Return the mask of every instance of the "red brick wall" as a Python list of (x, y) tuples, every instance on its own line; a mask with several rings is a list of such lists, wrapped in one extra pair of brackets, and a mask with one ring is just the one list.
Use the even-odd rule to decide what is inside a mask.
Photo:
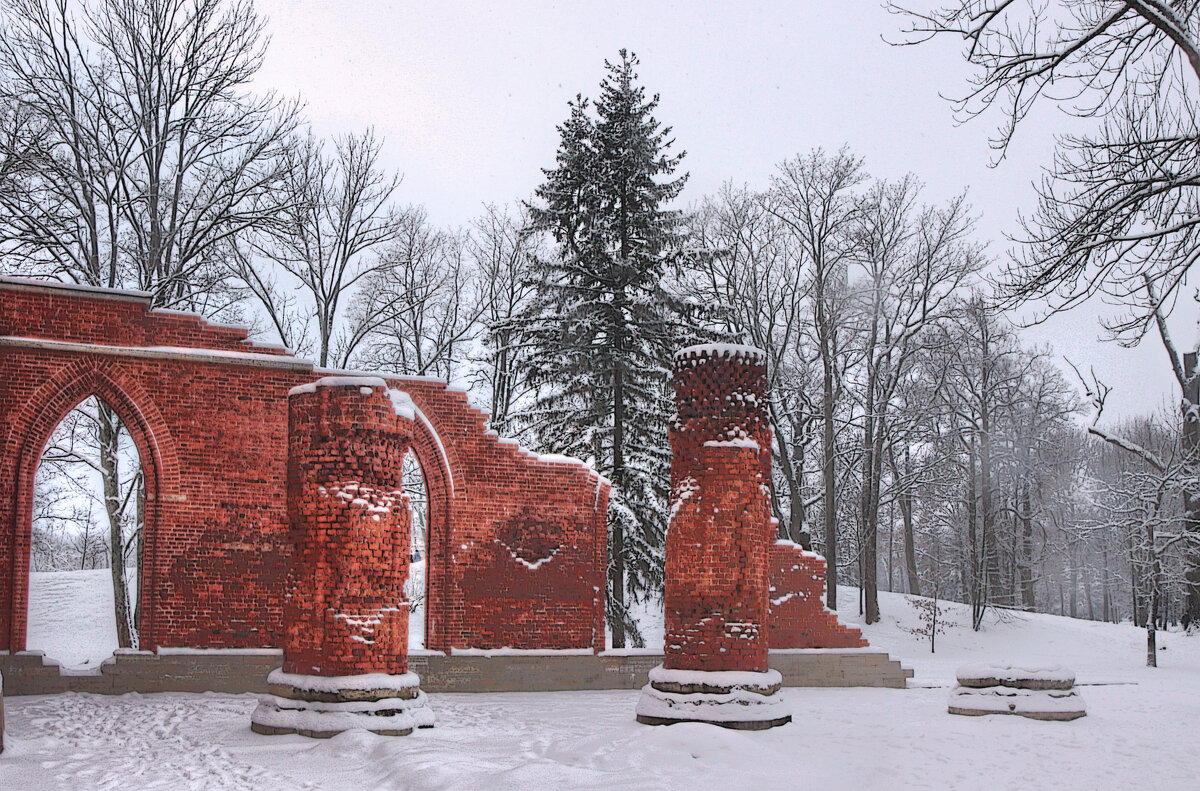
[[(286, 528), (288, 389), (321, 377), (310, 364), (244, 342), (244, 331), (210, 326), (197, 318), (151, 310), (146, 299), (0, 281), (0, 650), (24, 648), (33, 475), (51, 430), (80, 401), (93, 394), (110, 404), (130, 428), (147, 473), (148, 491), (142, 632), (144, 646), (253, 647), (281, 645), (284, 582), (292, 549)], [(423, 469), (430, 498), (429, 560), (427, 570), (427, 647), (602, 648), (608, 484), (582, 465), (541, 461), (485, 432), (486, 415), (468, 405), (466, 395), (432, 379), (388, 379), (388, 383), (408, 393), (421, 413), (414, 422), (412, 446)], [(163, 352), (162, 346), (195, 350)]]
[(823, 601), (826, 583), (826, 561), (817, 554), (805, 551), (798, 545), (788, 541), (777, 541), (770, 547), (770, 582), (771, 614), (769, 628), (770, 645), (774, 648), (830, 648), (864, 647), (868, 644), (859, 630), (839, 623), (836, 614), (826, 608)]

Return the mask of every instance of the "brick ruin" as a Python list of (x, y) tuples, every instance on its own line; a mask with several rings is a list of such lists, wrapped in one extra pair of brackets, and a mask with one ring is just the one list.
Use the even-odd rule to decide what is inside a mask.
[(791, 721), (779, 699), (782, 676), (768, 667), (768, 647), (866, 646), (857, 631), (844, 628), (823, 605), (824, 562), (793, 544), (776, 541), (777, 525), (771, 514), (772, 434), (768, 417), (766, 354), (752, 347), (710, 343), (684, 349), (674, 355), (675, 417), (670, 427), (672, 504), (666, 545), (665, 640), (663, 665), (651, 672), (637, 710), (638, 721), (648, 724), (701, 721), (742, 729), (765, 729)]
[[(464, 392), (430, 378), (384, 376), (350, 387), (346, 372), (322, 370), (278, 347), (250, 342), (245, 329), (216, 325), (195, 315), (151, 308), (149, 295), (0, 277), (0, 656), (25, 650), (34, 474), (53, 428), (82, 400), (95, 395), (114, 409), (131, 434), (142, 461), (147, 492), (139, 631), (142, 649), (284, 649), (285, 672), (295, 676), (406, 676), (406, 612), (391, 609), (408, 568), (408, 510), (399, 491), (400, 461), (410, 449), (420, 464), (429, 498), (425, 646), (431, 651), (518, 649), (603, 651), (608, 483), (584, 464), (562, 457), (533, 455), (487, 429), (487, 414), (470, 406)], [(864, 646), (858, 631), (842, 627), (821, 602), (825, 567), (819, 557), (773, 539), (769, 502), (770, 447), (761, 359), (690, 353), (677, 358), (677, 393), (684, 398), (672, 438), (677, 454), (672, 473), (679, 510), (696, 505), (680, 488), (689, 476), (705, 485), (705, 497), (723, 513), (721, 531), (697, 522), (673, 521), (675, 543), (689, 531), (704, 538), (692, 556), (668, 548), (667, 669), (716, 668), (762, 672), (770, 649)], [(329, 523), (346, 527), (345, 544), (313, 544)], [(272, 682), (272, 693), (281, 699), (304, 700), (304, 689)], [(720, 618), (702, 622), (696, 613), (720, 600)]]
[[(227, 649), (283, 646), (286, 581), (294, 550), (288, 531), (288, 391), (331, 374), (278, 348), (248, 342), (246, 330), (212, 324), (195, 315), (151, 308), (149, 295), (89, 289), (11, 278), (0, 280), (0, 598), (0, 652), (25, 649), (34, 474), (51, 431), (80, 402), (93, 394), (111, 406), (129, 429), (143, 463), (147, 495), (140, 632), (142, 649), (173, 647)], [(487, 415), (469, 405), (465, 393), (429, 378), (385, 377), (383, 381), (411, 405), (411, 447), (422, 469), (429, 497), (426, 648), (447, 653), (453, 648), (604, 649), (607, 482), (580, 462), (533, 455), (487, 430)]]
[(433, 719), (415, 675), (408, 673), (408, 607), (404, 586), (409, 573), (411, 514), (401, 478), (402, 464), (414, 436), (415, 412), (410, 402), (377, 378), (329, 377), (291, 390), (287, 492), (292, 557), (286, 586), (283, 666), (269, 675), (270, 690), (252, 716), (252, 729), (263, 734), (295, 733), (322, 738), (357, 726), (383, 735), (407, 735), (416, 727), (432, 727)]

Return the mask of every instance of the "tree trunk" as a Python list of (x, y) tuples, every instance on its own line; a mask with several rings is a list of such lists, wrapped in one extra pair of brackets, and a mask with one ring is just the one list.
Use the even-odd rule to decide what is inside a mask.
[[(1192, 539), (1184, 544), (1184, 576), (1186, 587), (1184, 610), (1188, 623), (1189, 633), (1200, 629), (1200, 495), (1187, 489), (1184, 493), (1184, 506), (1185, 514), (1184, 527)], [(1189, 467), (1194, 468), (1200, 461), (1197, 457), (1200, 452), (1200, 411), (1200, 378), (1197, 374), (1197, 352), (1188, 352), (1183, 355), (1186, 380), (1184, 389), (1183, 424), (1184, 449), (1187, 456)]]
[(1020, 585), (1023, 610), (1034, 611), (1036, 607), (1034, 581), (1032, 570), (1033, 562), (1033, 531), (1031, 513), (1032, 508), (1030, 500), (1029, 484), (1026, 482), (1021, 485), (1020, 502), (1020, 519), (1022, 558), (1020, 573)]
[(110, 569), (114, 600), (114, 611), (119, 648), (133, 648), (132, 622), (127, 592), (124, 555), (124, 544), (120, 508), (120, 487), (118, 461), (118, 436), (120, 428), (119, 420), (111, 408), (97, 399), (99, 454), (105, 510), (109, 521)]
[(1111, 595), (1110, 591), (1111, 581), (1111, 574), (1109, 564), (1109, 558), (1107, 536), (1101, 545), (1102, 555), (1102, 614), (1103, 620), (1107, 623), (1113, 622), (1111, 603)]
[[(827, 606), (832, 610), (837, 610), (837, 591), (838, 577), (836, 477), (835, 461), (834, 384), (833, 359), (825, 329), (822, 334), (823, 400), (822, 410), (823, 424), (823, 466), (825, 557), (827, 565)], [(822, 315), (817, 318), (819, 326), (824, 322), (822, 299), (817, 299), (818, 309)]]
[(860, 517), (862, 525), (862, 545), (860, 549), (862, 594), (865, 623), (872, 624), (879, 620), (877, 582), (878, 560), (878, 515), (873, 496), (874, 483), (873, 474), (874, 470), (875, 434), (874, 402), (871, 392), (873, 385), (868, 381), (869, 389), (863, 438), (862, 489), (860, 500)]
[[(612, 545), (613, 549), (612, 566), (612, 598), (619, 617), (612, 621), (612, 648), (624, 648), (626, 644), (626, 636), (624, 627), (625, 611), (625, 580), (624, 535), (623, 527), (619, 520), (614, 520), (612, 527)], [(618, 362), (614, 374), (614, 393), (613, 414), (614, 418), (613, 441), (613, 484), (620, 490), (623, 479), (624, 397), (621, 370)]]
[(911, 470), (910, 449), (906, 446), (903, 476), (898, 473), (893, 459), (893, 474), (897, 481), (898, 487), (903, 480), (898, 501), (903, 523), (903, 548), (906, 566), (907, 590), (910, 595), (919, 596), (921, 591), (915, 547), (914, 521), (913, 516), (914, 501), (912, 492), (908, 484)]

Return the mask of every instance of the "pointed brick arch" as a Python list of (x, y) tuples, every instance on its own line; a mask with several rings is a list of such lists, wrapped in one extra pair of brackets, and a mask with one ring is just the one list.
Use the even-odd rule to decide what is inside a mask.
[(113, 409), (128, 431), (136, 447), (145, 477), (146, 501), (143, 530), (145, 573), (139, 630), (153, 643), (155, 549), (162, 503), (178, 488), (178, 459), (168, 426), (152, 400), (116, 360), (78, 360), (57, 370), (16, 413), (9, 416), (9, 430), (3, 457), (15, 460), (15, 506), (4, 530), (11, 570), (8, 606), (0, 609), (0, 619), (10, 650), (24, 650), (26, 642), (34, 479), (49, 437), (65, 417), (84, 400), (94, 396)]
[(419, 464), (424, 481), (427, 502), (426, 523), (425, 620), (424, 648), (431, 650), (445, 650), (447, 646), (446, 635), (446, 593), (449, 529), (453, 483), (453, 475), (449, 453), (438, 435), (433, 419), (428, 417), (415, 396), (414, 401), (427, 419), (414, 421), (414, 434), (411, 449)]
[[(0, 651), (23, 645), (32, 480), (44, 443), (61, 418), (89, 394), (108, 402), (131, 429), (152, 484), (153, 536), (149, 530), (143, 563), (147, 592), (142, 614), (143, 648), (262, 648), (280, 645), (291, 553), (287, 514), (288, 393), (331, 373), (281, 349), (249, 342), (246, 331), (212, 324), (197, 316), (151, 308), (148, 295), (0, 277)], [(415, 421), (413, 448), (425, 479), (430, 509), (426, 647), (435, 650), (458, 648), (603, 648), (608, 484), (579, 461), (529, 453), (487, 429), (487, 414), (469, 405), (466, 394), (434, 378), (387, 376), (388, 388), (407, 393), (421, 414)]]

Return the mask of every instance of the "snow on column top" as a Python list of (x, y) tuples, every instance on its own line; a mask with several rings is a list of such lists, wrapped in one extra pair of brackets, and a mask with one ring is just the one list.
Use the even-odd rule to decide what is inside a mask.
[(727, 343), (708, 343), (686, 347), (674, 353), (674, 360), (677, 362), (691, 358), (720, 357), (730, 358), (745, 357), (750, 363), (766, 363), (766, 352), (756, 347), (747, 345)]
[(310, 383), (291, 388), (288, 393), (289, 397), (305, 394), (315, 393), (318, 388), (346, 387), (373, 388), (388, 388), (387, 384), (382, 378), (366, 376), (327, 376)]

